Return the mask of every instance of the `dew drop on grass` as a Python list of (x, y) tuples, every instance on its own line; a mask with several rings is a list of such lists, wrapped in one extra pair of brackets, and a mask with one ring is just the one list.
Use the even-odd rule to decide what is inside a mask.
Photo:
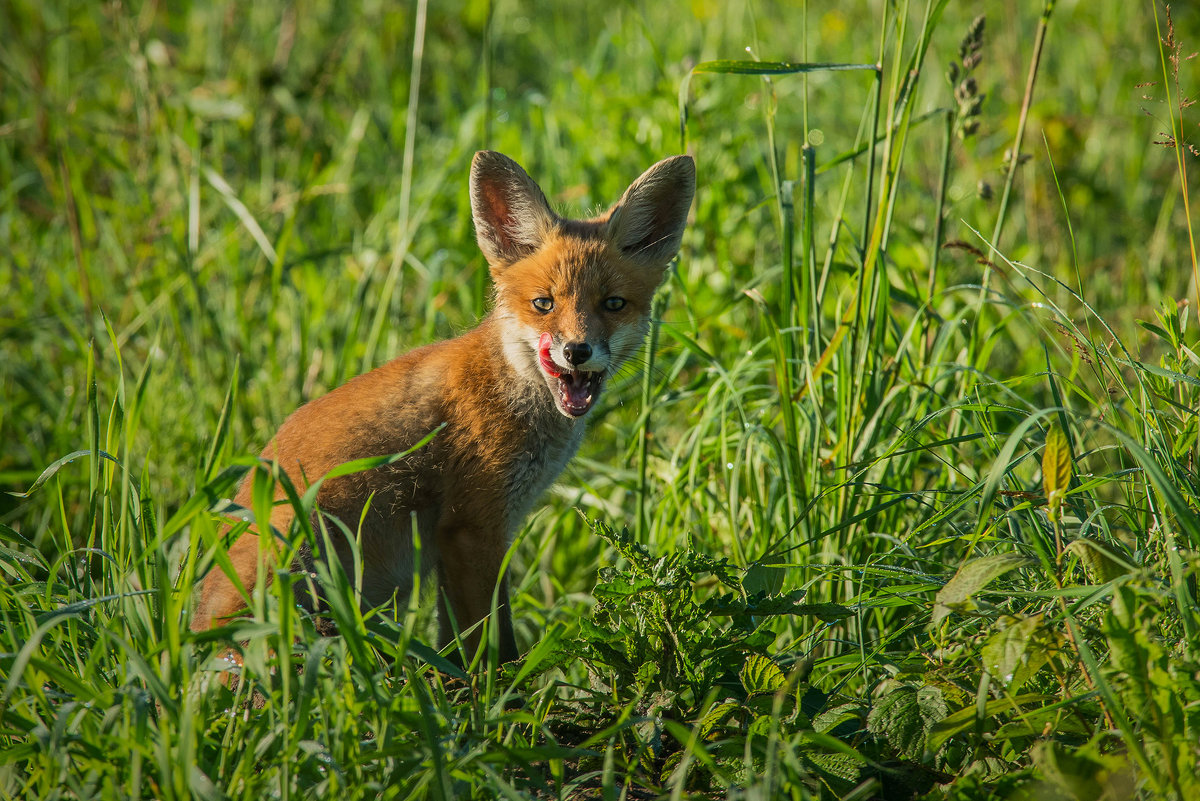
[(734, 466), (733, 463), (727, 463), (726, 467), (727, 467), (728, 470), (732, 470)]

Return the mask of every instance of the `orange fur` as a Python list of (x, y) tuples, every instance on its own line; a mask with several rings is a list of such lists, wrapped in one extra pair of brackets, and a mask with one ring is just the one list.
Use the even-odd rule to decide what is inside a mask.
[[(299, 489), (348, 460), (404, 452), (444, 422), (446, 427), (426, 446), (395, 464), (325, 481), (317, 495), (319, 514), (338, 518), (352, 531), (361, 530), (364, 605), (384, 604), (398, 591), (405, 598), (413, 579), (411, 520), (415, 518), (422, 541), (422, 570), (437, 570), (441, 588), (440, 645), (453, 639), (445, 600), (459, 627), (468, 629), (490, 613), (493, 590), (500, 582), (498, 620), (501, 659), (517, 657), (501, 564), (510, 541), (534, 501), (559, 474), (582, 440), (585, 418), (604, 382), (642, 344), (654, 291), (678, 246), (694, 190), (694, 165), (686, 155), (664, 160), (645, 172), (606, 215), (589, 221), (565, 220), (552, 213), (541, 191), (517, 164), (497, 153), (480, 152), (472, 163), (471, 192), (477, 236), (495, 283), (495, 306), (476, 328), (455, 339), (416, 349), (301, 407), (290, 416), (261, 454), (277, 462)], [(192, 627), (202, 631), (240, 612), (246, 603), (227, 574), (213, 569), (203, 579)], [(234, 541), (229, 553), (240, 582), (253, 587), (259, 564), (258, 532), (252, 529)], [(269, 523), (286, 532), (294, 512), (290, 505), (277, 504)], [(350, 552), (334, 525), (334, 551), (349, 573)], [(234, 499), (245, 508), (252, 506), (249, 480)], [(478, 629), (467, 640), (472, 652), (479, 644)]]

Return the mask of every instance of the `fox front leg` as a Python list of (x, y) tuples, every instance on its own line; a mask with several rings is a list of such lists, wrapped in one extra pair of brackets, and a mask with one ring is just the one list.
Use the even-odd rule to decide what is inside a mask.
[[(496, 613), (490, 625), (498, 627), (499, 659), (501, 663), (515, 660), (518, 656), (513, 630), (506, 577), (499, 575), (506, 550), (506, 538), (494, 530), (484, 530), (471, 526), (444, 527), (439, 536), (439, 647), (444, 647), (454, 640), (455, 628), (465, 632), (491, 613), (493, 592), (496, 596)], [(465, 638), (467, 662), (472, 658), (480, 646), (482, 626), (470, 632)]]

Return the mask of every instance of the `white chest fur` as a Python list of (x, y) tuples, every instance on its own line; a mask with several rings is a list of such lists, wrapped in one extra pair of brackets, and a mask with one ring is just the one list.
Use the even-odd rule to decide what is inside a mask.
[(516, 456), (516, 462), (512, 467), (507, 494), (509, 512), (506, 524), (507, 533), (511, 537), (523, 521), (533, 504), (557, 478), (578, 449), (584, 435), (585, 425), (583, 420), (570, 421), (560, 418), (554, 431), (531, 431), (526, 440), (526, 448)]

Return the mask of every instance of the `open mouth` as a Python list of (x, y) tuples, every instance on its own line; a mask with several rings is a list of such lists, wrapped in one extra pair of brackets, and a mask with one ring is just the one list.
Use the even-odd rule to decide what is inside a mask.
[(599, 371), (581, 371), (564, 369), (554, 362), (550, 356), (552, 336), (545, 332), (540, 337), (538, 352), (540, 365), (545, 373), (553, 379), (557, 390), (556, 400), (561, 411), (572, 417), (580, 417), (587, 413), (600, 393), (604, 375)]

